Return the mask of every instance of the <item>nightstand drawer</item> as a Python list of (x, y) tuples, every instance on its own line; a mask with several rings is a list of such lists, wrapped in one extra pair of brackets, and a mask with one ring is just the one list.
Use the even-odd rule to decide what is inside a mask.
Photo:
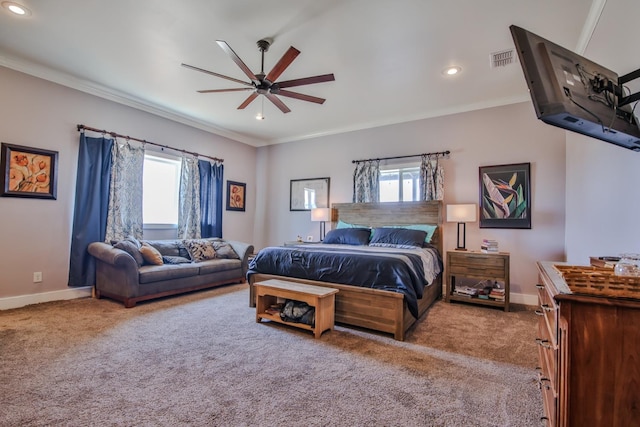
[(454, 253), (449, 255), (449, 263), (448, 267), (451, 274), (458, 274), (462, 275), (467, 274), (479, 274), (494, 277), (505, 277), (505, 259), (504, 257), (487, 254), (458, 254)]

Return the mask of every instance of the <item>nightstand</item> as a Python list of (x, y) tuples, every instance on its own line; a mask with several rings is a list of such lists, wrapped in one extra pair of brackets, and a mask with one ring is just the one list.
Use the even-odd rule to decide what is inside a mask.
[(284, 244), (285, 247), (289, 246), (304, 245), (314, 245), (319, 244), (322, 242), (316, 241), (312, 242), (304, 241), (288, 241), (284, 242)]
[[(446, 273), (446, 289), (445, 298), (446, 302), (456, 301), (502, 308), (509, 312), (510, 274), (509, 268), (510, 258), (509, 253), (487, 253), (467, 251), (448, 251), (447, 256)], [(504, 300), (493, 298), (483, 299), (473, 295), (466, 295), (456, 290), (456, 278), (464, 278), (471, 279), (476, 282), (485, 281), (492, 284), (498, 284), (504, 291)]]

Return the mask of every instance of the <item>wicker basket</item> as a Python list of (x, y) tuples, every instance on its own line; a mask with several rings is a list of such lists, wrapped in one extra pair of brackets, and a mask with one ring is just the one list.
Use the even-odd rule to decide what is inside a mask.
[(616, 276), (612, 268), (606, 268), (590, 266), (579, 266), (553, 265), (560, 273), (572, 292), (578, 294), (585, 294), (602, 296), (607, 297), (615, 297), (640, 299), (640, 277), (632, 276)]

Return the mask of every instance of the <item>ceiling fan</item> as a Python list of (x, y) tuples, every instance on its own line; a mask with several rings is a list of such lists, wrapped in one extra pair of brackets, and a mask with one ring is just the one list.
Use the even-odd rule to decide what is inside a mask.
[(244, 81), (183, 63), (180, 65), (184, 67), (238, 83), (248, 87), (223, 89), (199, 90), (199, 93), (229, 92), (251, 90), (252, 92), (237, 109), (244, 109), (259, 95), (263, 95), (284, 113), (292, 111), (275, 95), (283, 96), (319, 104), (323, 104), (325, 99), (286, 90), (286, 88), (332, 81), (336, 80), (333, 74), (327, 74), (291, 80), (276, 82), (278, 78), (300, 53), (297, 49), (291, 46), (269, 73), (265, 75), (264, 70), (264, 54), (270, 47), (272, 40), (262, 39), (256, 42), (262, 56), (261, 73), (254, 74), (225, 41), (217, 40), (216, 42), (230, 57), (234, 61), (250, 80), (250, 82)]

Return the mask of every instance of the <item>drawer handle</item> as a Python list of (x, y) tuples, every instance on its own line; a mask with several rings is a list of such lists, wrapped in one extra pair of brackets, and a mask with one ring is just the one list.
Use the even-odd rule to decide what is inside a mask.
[(548, 304), (542, 304), (541, 307), (544, 311), (549, 311), (549, 312), (554, 310), (554, 308), (549, 306)]
[(544, 316), (544, 313), (543, 312), (539, 310), (535, 310), (534, 313), (539, 316)]
[(535, 340), (537, 344), (545, 348), (550, 349), (552, 348), (551, 344), (549, 344), (549, 341), (545, 339), (536, 338)]
[(544, 289), (544, 285), (540, 284), (536, 284), (535, 287), (539, 289)]

